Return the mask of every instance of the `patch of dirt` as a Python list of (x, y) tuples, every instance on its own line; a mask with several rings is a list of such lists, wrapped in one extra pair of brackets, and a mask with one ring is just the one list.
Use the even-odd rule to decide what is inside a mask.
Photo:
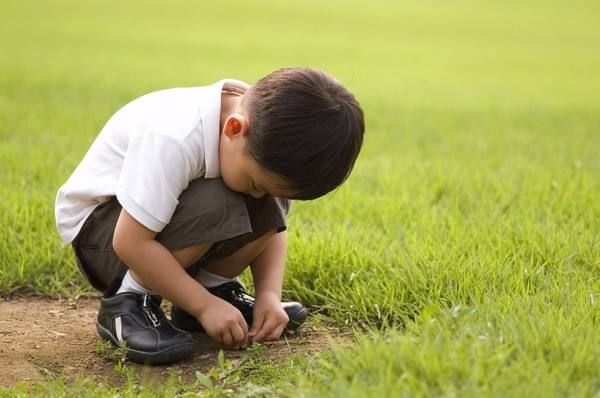
[[(99, 298), (88, 298), (72, 300), (53, 300), (45, 298), (24, 297), (0, 302), (0, 382), (0, 386), (12, 386), (21, 381), (32, 383), (44, 380), (47, 375), (64, 374), (68, 380), (80, 375), (105, 380), (110, 384), (117, 385), (121, 382), (114, 369), (114, 363), (104, 358), (96, 352), (96, 345), (102, 340), (96, 332), (95, 319), (99, 305)], [(281, 358), (291, 354), (303, 353), (307, 355), (326, 350), (335, 345), (345, 345), (350, 339), (339, 334), (333, 328), (310, 326), (309, 322), (294, 334), (275, 342), (264, 343), (265, 349), (262, 354), (268, 358)], [(206, 371), (216, 365), (218, 352), (221, 347), (204, 334), (194, 335), (195, 347), (194, 356), (190, 359), (175, 365), (147, 367), (127, 361), (128, 365), (149, 381), (162, 381), (173, 372), (187, 381), (195, 380), (195, 371)], [(226, 350), (225, 357), (231, 359), (244, 358), (245, 351)]]

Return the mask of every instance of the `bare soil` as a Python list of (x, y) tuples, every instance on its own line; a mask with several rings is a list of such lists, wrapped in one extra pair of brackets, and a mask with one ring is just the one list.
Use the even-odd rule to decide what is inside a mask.
[[(0, 370), (0, 386), (13, 386), (19, 382), (34, 383), (42, 380), (49, 375), (63, 374), (68, 379), (72, 379), (79, 375), (103, 380), (112, 385), (120, 384), (120, 380), (114, 369), (114, 363), (98, 353), (96, 348), (101, 339), (96, 331), (95, 319), (99, 305), (99, 298), (88, 298), (55, 300), (33, 297), (22, 297), (0, 302)], [(278, 341), (265, 343), (266, 348), (262, 355), (275, 359), (298, 353), (308, 355), (328, 349), (333, 345), (348, 343), (348, 338), (341, 335), (331, 327), (304, 325), (298, 332)], [(191, 359), (174, 365), (149, 367), (128, 362), (128, 366), (135, 368), (146, 380), (159, 382), (166, 379), (169, 373), (174, 373), (189, 381), (195, 380), (195, 371), (205, 371), (216, 365), (218, 352), (221, 347), (204, 334), (198, 334), (193, 336), (195, 341), (195, 354)], [(236, 359), (247, 355), (245, 351), (225, 350), (226, 358)]]

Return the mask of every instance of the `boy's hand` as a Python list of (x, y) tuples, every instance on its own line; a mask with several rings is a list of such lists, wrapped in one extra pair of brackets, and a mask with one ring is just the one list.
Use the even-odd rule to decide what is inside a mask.
[(281, 335), (289, 320), (287, 313), (283, 310), (280, 299), (277, 295), (268, 293), (257, 297), (253, 315), (253, 323), (249, 334), (254, 342), (259, 342), (265, 340), (277, 340)]
[(197, 318), (204, 328), (208, 335), (217, 341), (227, 346), (237, 349), (247, 347), (248, 337), (248, 327), (244, 318), (239, 310), (224, 300), (211, 295), (210, 301), (206, 303), (203, 311)]

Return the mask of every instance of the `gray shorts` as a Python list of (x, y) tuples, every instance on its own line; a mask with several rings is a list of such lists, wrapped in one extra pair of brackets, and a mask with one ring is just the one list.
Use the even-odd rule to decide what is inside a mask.
[[(248, 243), (274, 230), (280, 232), (286, 230), (286, 219), (290, 204), (289, 200), (266, 195), (259, 199), (232, 191), (226, 187), (221, 179), (206, 179), (200, 178), (190, 182), (190, 186), (179, 196), (179, 203), (169, 224), (156, 236), (156, 240), (172, 251), (201, 244), (213, 243), (212, 247), (202, 259), (186, 270), (193, 276), (200, 265), (208, 261), (229, 256)], [(95, 208), (84, 224), (81, 230), (72, 244), (78, 265), (82, 273), (94, 288), (102, 292), (112, 289), (120, 283), (128, 268), (115, 253), (112, 246), (112, 240), (116, 223), (122, 208), (115, 196), (114, 197)]]

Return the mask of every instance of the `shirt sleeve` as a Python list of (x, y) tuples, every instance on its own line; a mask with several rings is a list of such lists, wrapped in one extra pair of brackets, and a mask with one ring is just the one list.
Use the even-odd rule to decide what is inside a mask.
[(156, 133), (148, 133), (143, 136), (135, 137), (129, 145), (124, 160), (116, 195), (121, 206), (135, 219), (147, 228), (158, 233), (169, 223), (177, 205), (179, 196), (188, 187), (192, 170), (191, 163), (183, 145), (172, 138)]

